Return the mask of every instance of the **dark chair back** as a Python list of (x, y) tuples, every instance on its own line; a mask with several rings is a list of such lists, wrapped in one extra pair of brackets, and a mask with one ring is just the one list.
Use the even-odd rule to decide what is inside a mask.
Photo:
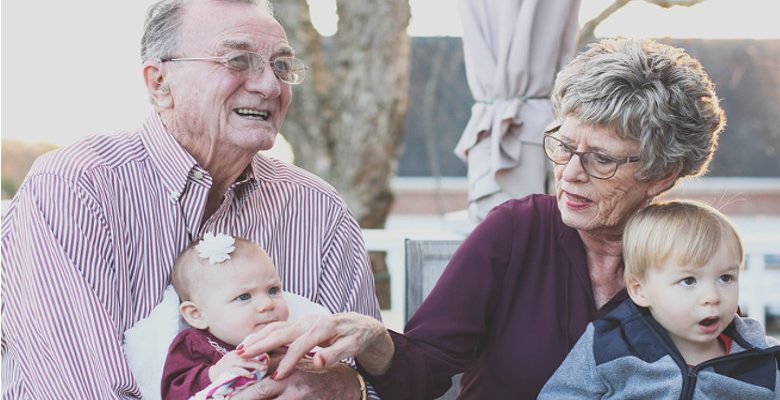
[[(404, 324), (408, 321), (434, 286), (455, 251), (462, 242), (458, 240), (415, 240), (407, 239), (405, 243), (406, 261), (406, 309), (404, 315)], [(459, 391), (461, 374), (452, 377), (452, 386), (439, 400), (455, 400)]]

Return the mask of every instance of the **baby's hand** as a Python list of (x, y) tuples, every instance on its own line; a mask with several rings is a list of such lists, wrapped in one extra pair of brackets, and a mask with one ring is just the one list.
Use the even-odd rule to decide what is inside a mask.
[(239, 356), (236, 351), (230, 351), (223, 356), (217, 363), (210, 367), (208, 373), (210, 381), (215, 382), (223, 373), (229, 373), (248, 378), (253, 378), (253, 371), (261, 371), (264, 376), (267, 369), (267, 361), (263, 362), (263, 359), (245, 359)]

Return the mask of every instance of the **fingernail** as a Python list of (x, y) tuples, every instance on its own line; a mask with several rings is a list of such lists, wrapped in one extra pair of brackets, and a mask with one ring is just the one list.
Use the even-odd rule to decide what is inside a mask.
[(273, 380), (276, 380), (276, 378), (278, 371), (276, 371), (272, 373), (270, 378)]
[(236, 353), (239, 355), (243, 355), (245, 351), (244, 350), (243, 348), (240, 348), (236, 350)]
[(242, 351), (244, 349), (244, 345), (242, 342), (241, 345), (240, 343), (236, 349), (238, 351)]

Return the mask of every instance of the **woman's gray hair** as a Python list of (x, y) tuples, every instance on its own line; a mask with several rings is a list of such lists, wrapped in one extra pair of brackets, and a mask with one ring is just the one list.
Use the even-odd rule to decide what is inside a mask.
[(633, 139), (640, 143), (640, 167), (637, 173), (638, 178), (648, 180), (660, 179), (679, 169), (678, 178), (701, 175), (705, 172), (716, 149), (719, 135), (725, 126), (726, 116), (720, 105), (711, 81), (699, 62), (681, 49), (648, 40), (626, 39), (607, 39), (589, 46), (588, 50), (578, 55), (558, 74), (552, 96), (553, 107), (558, 118), (573, 117), (583, 123), (608, 127), (623, 138)]
[[(141, 41), (141, 58), (143, 62), (158, 59), (176, 54), (178, 48), (179, 30), (186, 0), (160, 0), (149, 7), (147, 11), (143, 35)], [(273, 16), (273, 9), (269, 0), (217, 0), (229, 2), (258, 5)]]

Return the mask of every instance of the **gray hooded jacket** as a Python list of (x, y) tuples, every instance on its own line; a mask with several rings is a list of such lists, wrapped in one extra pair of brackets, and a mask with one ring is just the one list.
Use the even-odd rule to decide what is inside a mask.
[(780, 346), (772, 337), (766, 337), (759, 322), (738, 317), (723, 332), (733, 340), (730, 354), (704, 362), (689, 368), (667, 333), (651, 316), (647, 310), (637, 306), (629, 299), (603, 319), (592, 322), (559, 368), (542, 389), (538, 399), (723, 399), (780, 400)]

